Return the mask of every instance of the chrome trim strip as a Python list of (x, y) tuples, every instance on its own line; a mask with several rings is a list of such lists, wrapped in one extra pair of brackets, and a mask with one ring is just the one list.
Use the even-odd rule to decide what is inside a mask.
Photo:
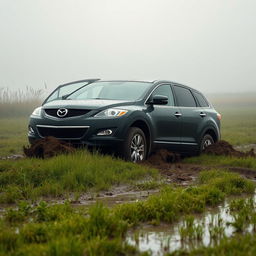
[(58, 128), (56, 129), (61, 128), (88, 128), (91, 126), (58, 126), (44, 125), (36, 125), (37, 127), (50, 128)]
[(156, 141), (158, 140), (154, 141), (154, 143), (157, 143), (162, 144), (160, 143), (167, 144), (182, 145), (199, 145), (197, 143), (193, 143), (179, 142), (174, 142), (160, 141)]
[[(53, 116), (46, 114), (45, 110), (43, 114), (45, 118), (46, 117), (53, 120), (58, 121), (68, 120), (78, 118), (84, 116), (82, 115), (77, 116), (67, 117), (61, 118)], [(88, 113), (84, 114), (85, 115)]]

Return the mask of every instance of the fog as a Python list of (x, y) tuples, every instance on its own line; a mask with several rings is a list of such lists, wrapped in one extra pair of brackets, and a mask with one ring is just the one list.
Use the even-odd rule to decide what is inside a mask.
[(189, 85), (206, 93), (221, 92), (229, 92), (256, 91), (256, 69), (255, 65), (256, 55), (256, 1), (251, 0), (111, 0), (0, 0), (0, 87), (7, 87), (13, 89), (29, 87), (42, 88), (46, 84), (49, 90), (62, 83), (87, 78), (118, 79), (168, 79)]

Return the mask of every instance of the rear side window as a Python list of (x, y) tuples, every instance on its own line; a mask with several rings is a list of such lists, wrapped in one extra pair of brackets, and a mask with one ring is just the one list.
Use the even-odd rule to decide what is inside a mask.
[(177, 86), (173, 86), (177, 100), (178, 107), (179, 106), (186, 107), (196, 107), (196, 103), (194, 98), (190, 90), (183, 87)]
[(193, 93), (196, 98), (198, 102), (201, 107), (209, 107), (209, 104), (203, 96), (202, 94), (198, 93), (193, 91)]
[(170, 106), (174, 106), (174, 99), (170, 85), (162, 85), (158, 87), (153, 91), (153, 92), (151, 96), (152, 97), (156, 95), (158, 95), (167, 96), (168, 98), (168, 104), (166, 105)]

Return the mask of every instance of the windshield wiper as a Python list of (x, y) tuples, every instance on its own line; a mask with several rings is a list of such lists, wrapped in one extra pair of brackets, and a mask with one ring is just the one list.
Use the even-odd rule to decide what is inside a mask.
[(86, 84), (80, 87), (68, 94), (62, 96), (61, 99), (64, 100), (66, 99), (74, 93), (86, 86), (99, 80), (101, 79), (87, 79), (89, 80), (84, 80), (84, 82), (88, 82)]

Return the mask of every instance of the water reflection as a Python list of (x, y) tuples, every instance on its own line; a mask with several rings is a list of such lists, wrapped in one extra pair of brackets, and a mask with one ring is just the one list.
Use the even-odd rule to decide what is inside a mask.
[[(231, 199), (225, 201), (225, 203), (214, 209), (207, 211), (205, 214), (201, 215), (186, 217), (181, 221), (173, 225), (162, 224), (158, 226), (146, 225), (135, 230), (129, 232), (126, 241), (130, 244), (136, 246), (141, 251), (151, 251), (152, 255), (162, 255), (168, 252), (172, 252), (179, 249), (186, 249), (188, 250), (196, 248), (203, 245), (206, 246), (213, 246), (219, 243), (220, 239), (224, 237), (230, 237), (237, 231), (233, 224), (235, 222), (236, 214), (230, 211), (230, 207)], [(244, 226), (243, 232), (252, 232), (255, 227), (251, 224), (249, 224)], [(256, 201), (256, 195), (252, 198), (254, 206)]]

